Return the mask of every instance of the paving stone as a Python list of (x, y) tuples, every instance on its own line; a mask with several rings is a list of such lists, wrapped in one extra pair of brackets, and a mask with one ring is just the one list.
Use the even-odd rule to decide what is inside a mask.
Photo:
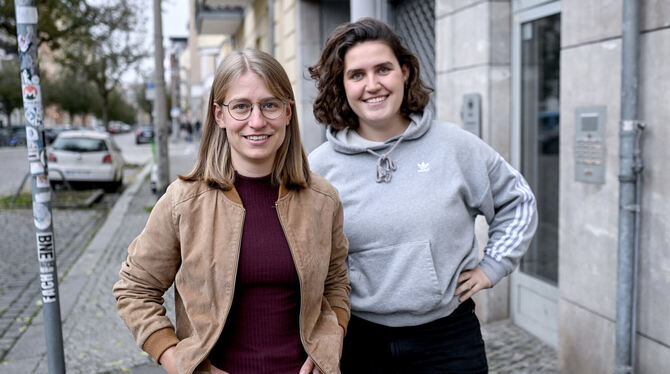
[(509, 320), (505, 320), (482, 325), (482, 334), (485, 341), (490, 374), (503, 374), (508, 373), (521, 374), (525, 373), (542, 374), (554, 374), (558, 373), (557, 353), (555, 349), (545, 344), (524, 330), (514, 324)]
[[(0, 241), (0, 274), (0, 293), (3, 302), (0, 306), (0, 338), (18, 339), (25, 330), (26, 319), (32, 320), (40, 307), (35, 303), (39, 298), (40, 289), (38, 281), (36, 246), (32, 210), (25, 209), (0, 210), (0, 237), (11, 239)], [(99, 227), (106, 215), (106, 210), (100, 209), (79, 210), (75, 209), (53, 209), (53, 215), (56, 255), (59, 274), (68, 269), (75, 262)], [(0, 361), (5, 357), (6, 351), (0, 347)]]

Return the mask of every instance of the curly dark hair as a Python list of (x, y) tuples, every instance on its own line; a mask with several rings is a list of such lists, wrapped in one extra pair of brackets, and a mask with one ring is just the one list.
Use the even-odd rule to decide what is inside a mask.
[(319, 61), (308, 69), (312, 78), (316, 81), (318, 91), (313, 110), (316, 120), (325, 125), (330, 125), (339, 130), (348, 127), (354, 129), (359, 127), (358, 118), (351, 108), (347, 100), (343, 82), (344, 64), (344, 56), (350, 48), (360, 43), (368, 41), (379, 41), (388, 45), (398, 60), (400, 65), (408, 67), (409, 75), (400, 112), (407, 117), (409, 113), (422, 111), (428, 103), (432, 89), (421, 80), (419, 62), (412, 52), (403, 46), (401, 38), (385, 23), (372, 18), (363, 18), (355, 22), (340, 25), (329, 36)]

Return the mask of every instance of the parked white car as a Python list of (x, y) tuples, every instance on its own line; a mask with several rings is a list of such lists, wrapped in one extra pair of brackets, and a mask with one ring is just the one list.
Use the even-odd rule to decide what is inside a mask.
[(48, 153), (49, 165), (49, 179), (53, 182), (63, 182), (63, 176), (70, 182), (86, 182), (103, 183), (107, 190), (114, 191), (121, 187), (123, 179), (123, 171), (124, 161), (120, 149), (110, 134), (91, 131), (66, 131), (59, 134), (53, 143)]

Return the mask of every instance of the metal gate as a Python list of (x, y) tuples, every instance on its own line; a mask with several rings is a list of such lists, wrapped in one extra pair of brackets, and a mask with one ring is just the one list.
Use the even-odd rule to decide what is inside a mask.
[[(421, 78), (425, 83), (433, 88), (436, 86), (435, 73), (435, 0), (400, 0), (392, 3), (392, 22), (395, 29), (402, 37), (405, 45), (416, 55), (419, 60), (421, 71)], [(434, 112), (433, 94), (428, 107)]]

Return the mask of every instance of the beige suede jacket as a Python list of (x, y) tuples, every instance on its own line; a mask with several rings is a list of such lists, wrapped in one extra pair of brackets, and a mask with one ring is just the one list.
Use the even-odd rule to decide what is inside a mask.
[[(210, 367), (207, 357), (221, 333), (232, 303), (245, 213), (240, 197), (235, 190), (224, 191), (210, 187), (201, 182), (186, 182), (178, 180), (171, 184), (166, 193), (156, 204), (143, 231), (131, 244), (120, 272), (121, 280), (114, 285), (113, 291), (117, 301), (118, 312), (132, 332), (138, 345), (157, 360), (168, 347), (175, 346), (174, 357), (180, 373), (208, 372)], [(301, 299), (299, 323), (301, 340), (305, 350), (324, 374), (338, 373), (341, 348), (341, 331), (338, 324), (346, 329), (350, 314), (349, 294), (350, 288), (345, 261), (349, 244), (343, 232), (343, 209), (335, 188), (319, 175), (311, 174), (311, 187), (297, 191), (280, 187), (276, 210), (290, 248), (299, 278)], [(165, 314), (163, 295), (174, 282), (175, 289), (176, 330)]]

